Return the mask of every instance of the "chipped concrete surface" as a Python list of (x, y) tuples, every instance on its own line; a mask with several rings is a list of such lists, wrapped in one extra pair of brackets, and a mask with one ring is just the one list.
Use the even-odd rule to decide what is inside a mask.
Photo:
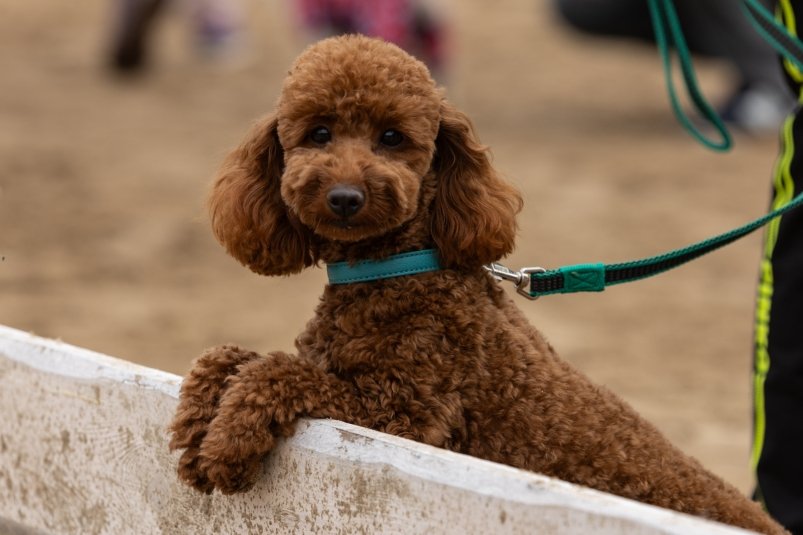
[(266, 461), (264, 475), (252, 491), (238, 496), (201, 495), (179, 484), (173, 472), (177, 456), (168, 452), (165, 428), (175, 408), (178, 377), (0, 326), (0, 531), (13, 533), (94, 534), (357, 533), (501, 533), (734, 534), (743, 532), (525, 472), (334, 421), (303, 421), (295, 437), (283, 443)]

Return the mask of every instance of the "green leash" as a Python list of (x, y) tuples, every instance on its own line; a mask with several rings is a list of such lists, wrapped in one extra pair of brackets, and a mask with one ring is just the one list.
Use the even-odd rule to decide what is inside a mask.
[(726, 245), (741, 238), (763, 226), (773, 219), (803, 204), (803, 192), (786, 205), (750, 223), (731, 231), (687, 247), (679, 249), (660, 255), (640, 260), (610, 265), (596, 264), (589, 266), (580, 265), (563, 267), (558, 270), (533, 273), (531, 277), (530, 296), (535, 297), (548, 294), (587, 291), (602, 291), (607, 286), (643, 279), (679, 266)]
[[(675, 115), (681, 124), (695, 139), (708, 148), (718, 151), (728, 151), (732, 146), (731, 137), (721, 119), (705, 99), (698, 86), (689, 51), (673, 4), (671, 0), (647, 0), (655, 35), (657, 47), (662, 60), (664, 74), (670, 102)], [(707, 137), (696, 127), (680, 105), (674, 86), (670, 48), (676, 50), (687, 93), (695, 107), (705, 120), (715, 128), (721, 137), (719, 142)]]
[(485, 268), (498, 279), (511, 281), (515, 284), (519, 293), (531, 299), (536, 299), (540, 296), (559, 293), (594, 292), (602, 291), (608, 286), (629, 282), (649, 277), (677, 267), (739, 239), (763, 226), (773, 219), (782, 215), (803, 204), (803, 192), (785, 205), (756, 220), (736, 229), (695, 244), (663, 254), (635, 261), (613, 264), (598, 263), (569, 265), (555, 270), (547, 270), (539, 267), (525, 268), (516, 273), (499, 264), (491, 264)]
[[(555, 293), (596, 292), (602, 291), (608, 286), (639, 280), (670, 270), (735, 241), (756, 230), (776, 218), (803, 204), (803, 192), (785, 205), (739, 228), (681, 249), (636, 261), (614, 264), (595, 263), (570, 265), (554, 270), (548, 270), (538, 267), (526, 268), (515, 272), (500, 264), (491, 264), (485, 267), (496, 279), (514, 282), (519, 293), (531, 299)], [(657, 43), (662, 60), (670, 100), (674, 113), (687, 131), (705, 146), (718, 151), (727, 151), (732, 145), (731, 138), (721, 119), (706, 101), (698, 88), (690, 56), (673, 4), (671, 0), (648, 0)], [(742, 0), (741, 5), (748, 19), (763, 38), (787, 59), (803, 71), (803, 43), (776, 20), (758, 0)], [(669, 50), (671, 46), (676, 51), (688, 94), (699, 112), (720, 133), (721, 141), (713, 141), (701, 133), (682, 110), (675, 93)]]

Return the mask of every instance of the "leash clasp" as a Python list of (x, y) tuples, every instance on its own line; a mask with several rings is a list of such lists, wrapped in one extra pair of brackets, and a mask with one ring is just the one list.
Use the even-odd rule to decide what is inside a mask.
[(513, 271), (501, 264), (497, 263), (492, 263), (483, 266), (485, 270), (489, 272), (498, 282), (505, 281), (513, 282), (518, 293), (530, 300), (536, 300), (539, 296), (532, 296), (527, 287), (530, 281), (530, 274), (543, 272), (547, 271), (540, 267), (525, 267), (518, 271)]

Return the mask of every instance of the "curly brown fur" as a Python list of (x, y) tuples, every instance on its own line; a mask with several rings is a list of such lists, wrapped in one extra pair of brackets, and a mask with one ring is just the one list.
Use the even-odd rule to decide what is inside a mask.
[(297, 340), (298, 356), (274, 353), (263, 356), (231, 346), (212, 349), (199, 359), (183, 385), (170, 448), (183, 449), (178, 476), (201, 491), (237, 492), (249, 488), (258, 475), (261, 459), (273, 448), (277, 437), (290, 435), (299, 416), (334, 418), (562, 479), (645, 502), (768, 533), (783, 532), (758, 506), (678, 450), (621, 400), (562, 361), (482, 267), (512, 251), (521, 201), (517, 192), (496, 175), (467, 118), (442, 97), (423, 65), (396, 47), (357, 35), (321, 41), (302, 54), (291, 69), (274, 112), (255, 126), (241, 146), (231, 153), (212, 189), (209, 205), (214, 233), (231, 255), (259, 274), (290, 274), (314, 263), (381, 259), (400, 252), (437, 247), (445, 270), (358, 284), (327, 286), (314, 317)]

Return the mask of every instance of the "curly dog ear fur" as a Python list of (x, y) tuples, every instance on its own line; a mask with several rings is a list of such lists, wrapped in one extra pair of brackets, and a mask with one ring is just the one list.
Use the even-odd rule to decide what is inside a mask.
[(277, 134), (277, 119), (273, 114), (257, 122), (241, 144), (228, 155), (213, 185), (208, 202), (208, 207), (215, 236), (231, 255), (254, 272), (265, 275), (280, 275), (298, 272), (315, 262), (311, 251), (309, 233), (288, 210), (280, 195), (280, 182), (283, 171), (283, 150)]
[(433, 165), (438, 181), (437, 191), (433, 205), (432, 234), (440, 253), (442, 263), (447, 267), (474, 267), (496, 261), (513, 250), (517, 226), (515, 217), (522, 207), (522, 199), (517, 190), (502, 180), (491, 166), (486, 149), (477, 139), (470, 121), (466, 115), (444, 100), (441, 105), (441, 120), (436, 142), (436, 154)]

